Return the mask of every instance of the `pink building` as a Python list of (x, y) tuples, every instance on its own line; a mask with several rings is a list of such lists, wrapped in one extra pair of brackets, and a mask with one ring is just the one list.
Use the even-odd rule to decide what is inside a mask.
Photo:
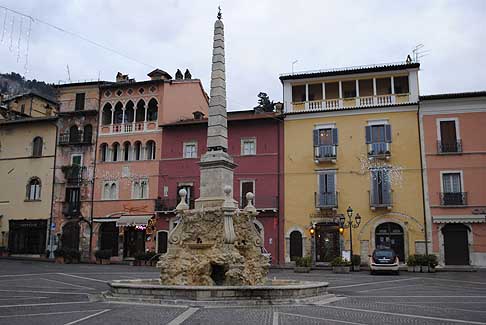
[(480, 92), (434, 95), (421, 97), (420, 112), (420, 120), (423, 162), (426, 212), (428, 235), (432, 242), (432, 252), (437, 254), (441, 265), (461, 265), (486, 266), (486, 127), (486, 91)]
[[(273, 113), (258, 113), (254, 111), (239, 111), (237, 112), (228, 112), (228, 152), (233, 158), (238, 167), (234, 170), (234, 198), (240, 203), (240, 207), (246, 205), (246, 193), (251, 192), (255, 194), (255, 206), (259, 213), (255, 224), (262, 234), (264, 239), (264, 247), (272, 256), (272, 263), (283, 262), (283, 247), (282, 236), (283, 218), (279, 200), (284, 200), (279, 190), (282, 183), (279, 179), (282, 169), (280, 162), (282, 143), (283, 122)], [(160, 164), (159, 198), (157, 202), (158, 217), (157, 222), (157, 251), (161, 253), (165, 252), (167, 248), (167, 235), (177, 221), (173, 211), (178, 201), (178, 190), (184, 187), (188, 193), (188, 204), (193, 208), (195, 199), (199, 197), (200, 178), (199, 162), (202, 154), (206, 153), (207, 127), (207, 119), (199, 112), (195, 112), (192, 119), (162, 125), (164, 142)]]
[(179, 71), (175, 80), (166, 72), (157, 69), (148, 74), (150, 80), (138, 82), (118, 72), (116, 83), (103, 85), (100, 89), (101, 97), (100, 125), (98, 130), (96, 175), (94, 185), (94, 234), (92, 243), (96, 250), (111, 250), (114, 259), (132, 258), (141, 253), (155, 248), (155, 237), (152, 230), (155, 202), (159, 194), (159, 161), (164, 141), (159, 125), (185, 119), (191, 118), (194, 111), (207, 112), (208, 100), (199, 79), (193, 79), (187, 70), (184, 78)]

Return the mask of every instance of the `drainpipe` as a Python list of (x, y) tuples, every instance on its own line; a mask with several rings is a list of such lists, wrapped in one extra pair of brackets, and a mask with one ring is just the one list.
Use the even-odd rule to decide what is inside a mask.
[(102, 85), (98, 84), (98, 91), (99, 89), (98, 98), (98, 108), (97, 117), (98, 121), (97, 125), (95, 141), (94, 152), (93, 171), (93, 175), (91, 191), (90, 214), (88, 223), (90, 227), (89, 242), (89, 255), (88, 260), (91, 261), (92, 253), (92, 246), (93, 228), (94, 224), (93, 221), (94, 201), (95, 177), (96, 173), (97, 157), (97, 148), (99, 133), (101, 119), (99, 115), (101, 111), (100, 109), (101, 101), (101, 86)]
[(419, 144), (420, 156), (421, 175), (422, 191), (422, 200), (424, 219), (424, 230), (425, 248), (425, 252), (428, 256), (429, 251), (428, 248), (428, 236), (427, 219), (426, 215), (427, 215), (425, 200), (425, 191), (424, 176), (424, 172), (422, 152), (422, 139), (420, 123), (421, 123), (420, 118), (420, 100), (418, 103), (417, 117), (418, 125)]
[(51, 200), (51, 205), (50, 214), (48, 234), (47, 243), (47, 247), (49, 247), (49, 258), (54, 255), (53, 254), (52, 249), (52, 243), (53, 245), (51, 238), (52, 234), (53, 216), (53, 207), (55, 200), (54, 196), (55, 192), (55, 183), (57, 155), (58, 128), (57, 121), (57, 119), (54, 123), (56, 130), (55, 138), (54, 143), (55, 144), (54, 149), (54, 154), (53, 175), (52, 181)]

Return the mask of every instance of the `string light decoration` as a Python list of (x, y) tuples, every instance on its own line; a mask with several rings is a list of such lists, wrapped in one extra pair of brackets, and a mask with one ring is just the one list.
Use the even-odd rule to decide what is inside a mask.
[(27, 35), (26, 46), (25, 56), (24, 71), (24, 75), (26, 75), (28, 71), (29, 50), (30, 48), (30, 40), (32, 28), (32, 23), (33, 19), (29, 17), (29, 23)]
[[(400, 166), (390, 164), (385, 161), (378, 159), (370, 158), (365, 155), (361, 155), (358, 159), (360, 162), (360, 174), (365, 175), (371, 171), (382, 171), (382, 173), (371, 173), (371, 176), (374, 181), (383, 182), (388, 182), (392, 185), (396, 186), (401, 187), (403, 183), (403, 172), (404, 168)], [(381, 174), (379, 178), (378, 174)]]
[(19, 63), (20, 59), (21, 41), (23, 29), (23, 20), (24, 19), (20, 18), (20, 24), (18, 36), (17, 45), (17, 63)]
[(8, 12), (6, 8), (5, 10), (4, 19), (3, 23), (2, 34), (0, 43), (4, 43), (5, 36), (7, 25)]
[(12, 50), (13, 40), (14, 26), (15, 16), (12, 15), (11, 23), (10, 40), (9, 51), (11, 52)]

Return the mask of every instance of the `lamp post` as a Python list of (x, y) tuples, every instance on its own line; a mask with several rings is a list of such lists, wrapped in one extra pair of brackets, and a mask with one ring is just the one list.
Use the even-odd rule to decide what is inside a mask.
[(349, 234), (350, 232), (350, 258), (352, 258), (353, 254), (353, 248), (352, 229), (354, 228), (358, 228), (360, 224), (361, 220), (361, 216), (357, 213), (353, 221), (353, 216), (353, 209), (349, 206), (346, 212), (347, 212), (348, 219), (346, 221), (346, 217), (344, 215), (340, 216), (340, 224), (342, 228), (348, 228), (350, 229)]

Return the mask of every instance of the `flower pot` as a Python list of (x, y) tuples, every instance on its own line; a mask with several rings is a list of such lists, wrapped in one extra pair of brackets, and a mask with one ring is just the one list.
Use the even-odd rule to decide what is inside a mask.
[(101, 264), (104, 265), (109, 265), (110, 263), (110, 259), (101, 259)]
[(421, 271), (421, 266), (414, 266), (413, 269), (414, 267), (414, 272), (416, 272), (420, 273)]
[(349, 273), (350, 271), (350, 266), (333, 266), (333, 273)]
[(297, 273), (309, 273), (311, 269), (311, 267), (307, 267), (297, 266), (294, 268), (294, 272)]
[(429, 273), (436, 273), (436, 268), (434, 267), (430, 267), (429, 265)]
[(407, 271), (410, 272), (414, 272), (414, 266), (407, 266)]
[(421, 266), (421, 272), (424, 273), (428, 273), (429, 271), (429, 266)]
[(55, 257), (55, 263), (58, 264), (65, 264), (65, 260), (63, 256), (59, 256), (61, 257)]
[(352, 269), (354, 272), (359, 272), (360, 270), (360, 265), (354, 265), (353, 264)]

